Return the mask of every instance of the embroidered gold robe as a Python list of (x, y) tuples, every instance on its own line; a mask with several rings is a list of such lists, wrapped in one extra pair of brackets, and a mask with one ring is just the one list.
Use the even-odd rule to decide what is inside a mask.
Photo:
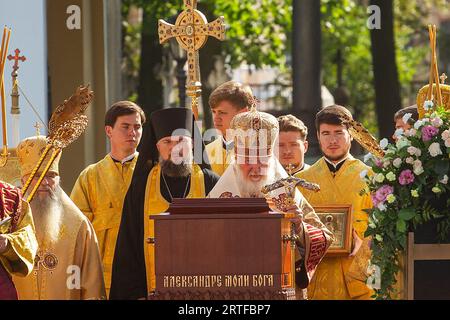
[(98, 240), (100, 253), (102, 258), (106, 291), (109, 295), (111, 281), (112, 265), (115, 249), (122, 213), (124, 199), (132, 178), (137, 159), (137, 155), (130, 161), (123, 164), (119, 162), (115, 162), (108, 153), (102, 160), (95, 164), (88, 166), (79, 176), (74, 186), (71, 194), (71, 198), (81, 211), (86, 215), (93, 225)]
[(218, 137), (217, 139), (210, 143), (205, 147), (211, 167), (212, 171), (221, 176), (225, 171), (228, 167), (233, 157), (233, 150), (227, 151), (224, 147), (224, 143), (222, 137)]
[[(353, 209), (353, 227), (360, 238), (364, 240), (364, 233), (367, 228), (368, 216), (362, 209), (371, 208), (372, 203), (369, 195), (360, 196), (359, 194), (366, 186), (364, 182), (360, 177), (360, 171), (371, 169), (363, 163), (350, 155), (337, 172), (334, 178), (323, 157), (308, 169), (300, 172), (295, 176), (319, 184), (321, 189), (318, 193), (300, 188), (305, 197), (313, 206), (326, 205), (346, 205), (351, 204)], [(365, 284), (366, 272), (364, 263), (370, 259), (370, 251), (367, 247), (367, 238), (363, 245), (354, 258), (344, 257), (325, 257), (319, 266), (308, 288), (308, 298), (313, 299), (369, 299), (373, 292)]]
[[(297, 271), (296, 288), (296, 298), (301, 300), (306, 299), (309, 294), (304, 290), (313, 276), (317, 267), (321, 262), (327, 251), (334, 239), (332, 234), (322, 223), (312, 207), (297, 189), (295, 199), (296, 203), (303, 214), (303, 219), (302, 223), (303, 227), (298, 235), (300, 239), (297, 244), (302, 252), (302, 256), (296, 249), (296, 263), (302, 266), (301, 271)], [(211, 198), (222, 198), (241, 197), (241, 193), (239, 188), (239, 184), (244, 182), (238, 180), (234, 171), (235, 167), (234, 160), (232, 162), (208, 196)], [(275, 159), (275, 168), (274, 181), (279, 180), (288, 176), (278, 160)], [(274, 210), (285, 211), (278, 206), (274, 200), (275, 206)]]
[(5, 252), (0, 255), (0, 262), (9, 274), (15, 275), (21, 277), (27, 276), (33, 269), (34, 261), (38, 246), (38, 243), (35, 234), (34, 225), (30, 207), (25, 201), (21, 200), (21, 207), (22, 212), (16, 228), (13, 232), (9, 233), (11, 225), (11, 220), (0, 222), (0, 233), (8, 239), (8, 246)]
[(62, 201), (63, 211), (61, 219), (61, 229), (59, 233), (59, 239), (54, 245), (39, 244), (39, 248), (32, 273), (24, 278), (12, 277), (17, 290), (20, 300), (63, 300), (106, 299), (101, 262), (96, 236), (91, 224), (88, 220), (71, 201), (64, 192)]

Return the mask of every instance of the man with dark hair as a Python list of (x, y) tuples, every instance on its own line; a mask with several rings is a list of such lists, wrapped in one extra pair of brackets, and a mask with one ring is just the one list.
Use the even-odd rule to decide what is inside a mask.
[[(418, 110), (417, 105), (411, 105), (413, 106), (406, 107), (399, 110), (395, 113), (394, 117), (395, 129), (397, 130), (402, 129), (403, 133), (407, 132), (414, 124), (418, 119), (419, 115), (418, 114)], [(393, 136), (393, 140), (397, 140), (397, 136), (395, 133)]]
[(304, 156), (308, 149), (308, 143), (307, 138), (308, 130), (304, 123), (293, 115), (290, 114), (278, 117), (279, 126), (278, 159), (287, 172), (294, 174), (310, 167), (304, 161)]
[(87, 167), (80, 175), (73, 188), (71, 195), (72, 200), (93, 224), (99, 243), (103, 263), (105, 286), (108, 294), (110, 288), (112, 264), (121, 217), (124, 198), (129, 187), (138, 156), (136, 149), (140, 141), (142, 133), (142, 126), (146, 119), (143, 110), (133, 102), (127, 101), (121, 101), (112, 105), (105, 115), (105, 131), (111, 145), (111, 152), (100, 161)]
[(219, 137), (211, 143), (206, 146), (206, 150), (210, 161), (212, 170), (218, 175), (222, 175), (228, 166), (232, 158), (233, 146), (232, 141), (227, 141), (226, 133), (230, 126), (230, 122), (236, 114), (243, 112), (248, 111), (253, 101), (253, 96), (251, 88), (235, 81), (228, 81), (216, 88), (211, 94), (209, 100), (209, 104), (212, 111), (214, 126), (220, 133)]
[(368, 215), (364, 210), (372, 207), (372, 203), (369, 195), (359, 195), (366, 186), (360, 175), (363, 171), (368, 172), (370, 168), (350, 154), (351, 143), (353, 139), (348, 130), (348, 120), (353, 118), (351, 114), (345, 107), (333, 105), (323, 108), (316, 116), (316, 126), (318, 138), (323, 157), (308, 169), (301, 172), (295, 176), (319, 184), (321, 188), (317, 193), (301, 188), (302, 192), (307, 200), (314, 206), (351, 205), (353, 213), (352, 231), (353, 239), (353, 249), (350, 255), (338, 257), (325, 257), (319, 266), (308, 288), (308, 295), (310, 299), (369, 299), (372, 293), (365, 283), (366, 273), (366, 267), (370, 258), (370, 252), (368, 244), (369, 239), (363, 237), (368, 225)]
[(146, 299), (149, 293), (155, 289), (155, 265), (154, 246), (147, 242), (148, 238), (154, 237), (153, 221), (149, 219), (149, 215), (156, 215), (166, 212), (174, 198), (204, 198), (214, 186), (219, 179), (215, 173), (208, 169), (208, 165), (196, 160), (203, 158), (204, 146), (202, 141), (195, 140), (196, 136), (202, 139), (195, 124), (192, 110), (185, 108), (168, 108), (153, 112), (150, 117), (150, 124), (145, 127), (141, 144), (139, 146), (139, 157), (128, 192), (125, 199), (121, 223), (114, 258), (110, 299)]

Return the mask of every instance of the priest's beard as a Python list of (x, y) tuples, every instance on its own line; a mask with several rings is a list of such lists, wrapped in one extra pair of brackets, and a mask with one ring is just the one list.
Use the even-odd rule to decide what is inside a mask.
[(39, 245), (42, 247), (49, 246), (58, 242), (61, 225), (61, 221), (63, 209), (61, 203), (63, 190), (58, 184), (54, 191), (49, 189), (47, 197), (41, 198), (38, 194), (34, 197), (30, 204), (35, 225), (36, 233)]
[(269, 161), (269, 165), (267, 169), (267, 175), (262, 177), (259, 181), (251, 181), (248, 177), (244, 176), (243, 172), (239, 167), (237, 163), (234, 164), (234, 169), (236, 176), (241, 197), (260, 198), (265, 197), (261, 190), (265, 185), (275, 182), (276, 172), (276, 163), (272, 157)]
[(175, 164), (170, 158), (167, 160), (162, 159), (160, 155), (159, 159), (159, 163), (161, 167), (162, 172), (166, 175), (170, 177), (186, 177), (190, 175), (192, 171), (193, 157), (192, 152), (188, 152), (190, 153), (188, 155), (184, 157), (180, 164)]

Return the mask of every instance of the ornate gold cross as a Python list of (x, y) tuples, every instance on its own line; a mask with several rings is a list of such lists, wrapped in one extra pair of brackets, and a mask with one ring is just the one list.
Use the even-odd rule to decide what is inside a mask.
[(191, 97), (191, 106), (196, 119), (198, 119), (198, 98), (201, 94), (200, 72), (198, 51), (204, 46), (209, 36), (212, 36), (222, 41), (225, 39), (225, 26), (224, 17), (222, 16), (209, 23), (203, 13), (197, 10), (197, 0), (184, 0), (185, 10), (180, 13), (176, 20), (175, 25), (170, 24), (161, 19), (158, 22), (158, 26), (159, 40), (161, 44), (166, 43), (170, 38), (175, 38), (181, 48), (187, 51), (188, 75), (188, 80), (186, 86), (188, 96)]

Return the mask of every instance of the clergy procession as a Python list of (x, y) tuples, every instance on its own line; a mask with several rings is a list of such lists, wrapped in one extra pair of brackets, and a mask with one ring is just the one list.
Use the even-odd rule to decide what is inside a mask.
[[(343, 4), (324, 5), (325, 1), (283, 3), (279, 1), (258, 2), (258, 9), (226, 6), (219, 0), (154, 1), (151, 5), (129, 0), (75, 5), (68, 1), (38, 0), (46, 37), (47, 66), (42, 107), (35, 107), (26, 94), (41, 80), (33, 81), (27, 91), (25, 74), (34, 79), (45, 79), (36, 73), (26, 73), (28, 65), (40, 63), (35, 55), (20, 56), (21, 52), (35, 52), (29, 35), (15, 42), (14, 20), (7, 19), (2, 38), (0, 57), (3, 147), (0, 159), (0, 300), (376, 300), (450, 299), (450, 220), (448, 179), (450, 164), (450, 87), (438, 70), (441, 65), (450, 72), (450, 61), (440, 55), (438, 39), (450, 39), (450, 11), (441, 22), (442, 31), (438, 38), (436, 25), (420, 24), (425, 41), (410, 40), (423, 49), (423, 59), (415, 58), (427, 71), (415, 87), (412, 80), (400, 91), (394, 48), (380, 59), (379, 46), (389, 42), (393, 27), (383, 15), (391, 17), (402, 0), (370, 1), (370, 7), (357, 0), (343, 9)], [(336, 44), (326, 33), (353, 17), (339, 16), (338, 10), (363, 14), (361, 28), (371, 36), (373, 67), (370, 72), (373, 81), (349, 94), (343, 83), (352, 86), (350, 61), (352, 44), (338, 48), (337, 68), (328, 69), (326, 54), (321, 68), (320, 38), (313, 29), (328, 20), (327, 9), (335, 13), (322, 32), (325, 49)], [(244, 12), (257, 9), (273, 27), (286, 18), (285, 5), (288, 9), (292, 52), (282, 53), (284, 64), (271, 64), (269, 57), (286, 37), (271, 38), (261, 27), (242, 29), (229, 17), (238, 17), (231, 10), (242, 13), (242, 25), (246, 25)], [(104, 18), (102, 28), (88, 20), (95, 16)], [(370, 104), (362, 98), (369, 86), (373, 91)], [(289, 85), (282, 85), (284, 70), (289, 70)], [(278, 5), (278, 17), (273, 19), (271, 5)], [(27, 13), (34, 4), (26, 3), (21, 10)], [(261, 37), (269, 39), (268, 45), (256, 43)], [(337, 86), (332, 95), (324, 86)], [(405, 62), (398, 72), (414, 65)], [(62, 58), (61, 46), (70, 48)], [(133, 71), (133, 58), (141, 64)], [(324, 78), (337, 77), (336, 83)], [(216, 18), (222, 8), (225, 14)]]

